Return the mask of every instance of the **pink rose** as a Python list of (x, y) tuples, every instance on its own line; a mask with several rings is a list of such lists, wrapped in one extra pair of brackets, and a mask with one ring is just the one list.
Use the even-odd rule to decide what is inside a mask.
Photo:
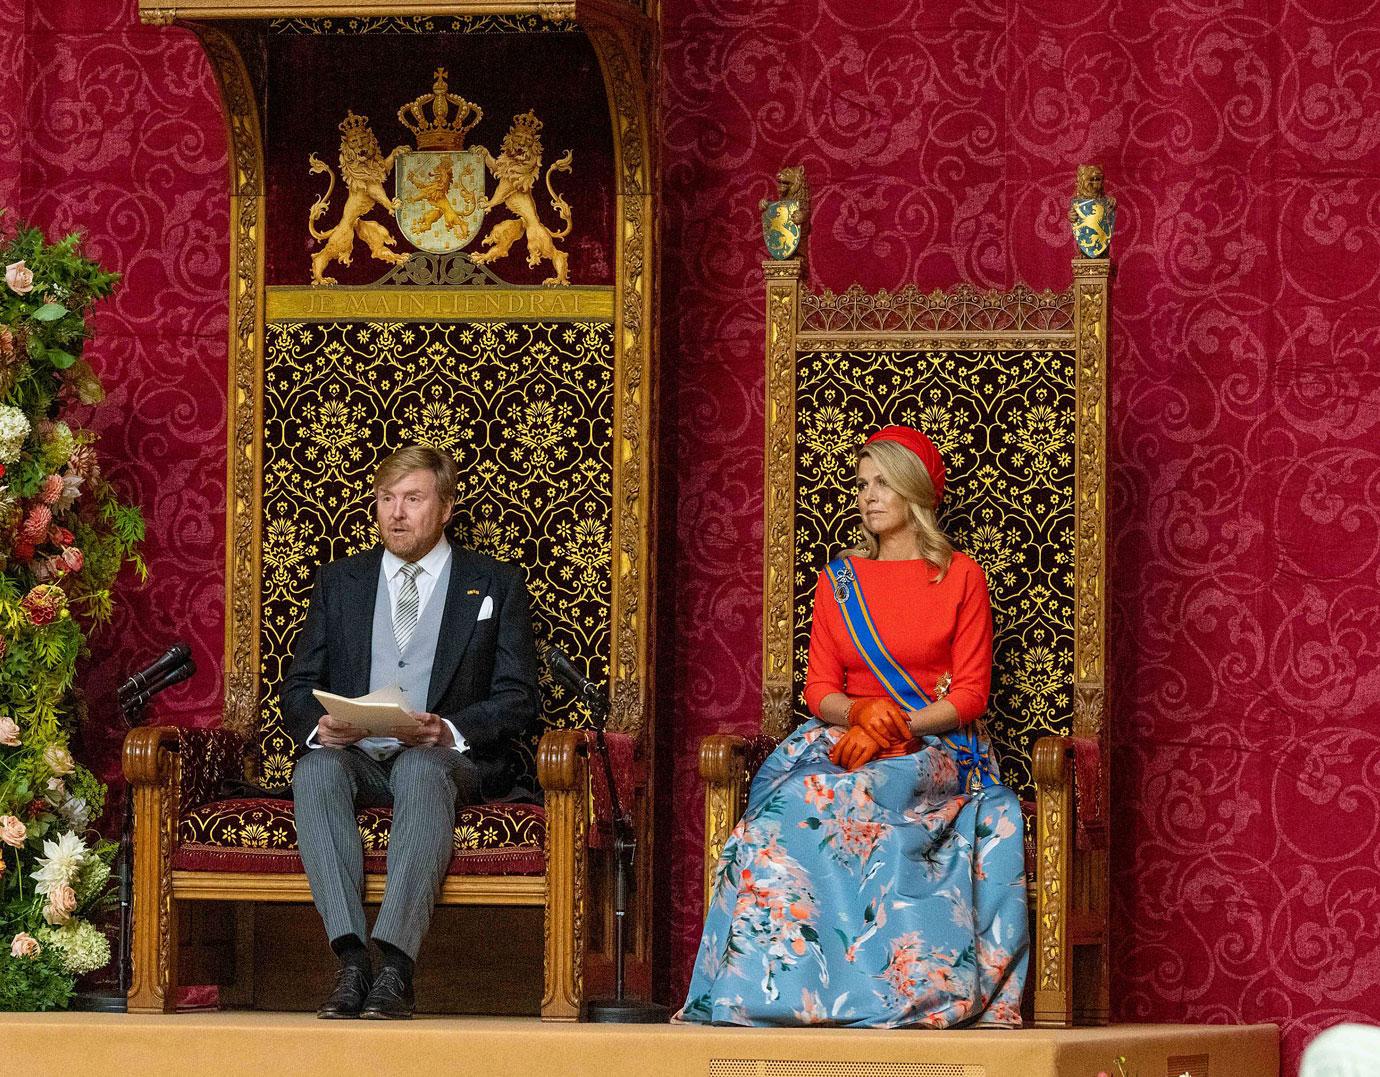
[(21, 743), (20, 730), (18, 724), (11, 718), (7, 716), (0, 716), (0, 745), (11, 747), (18, 747)]
[(9, 288), (18, 295), (28, 294), (34, 288), (34, 280), (32, 271), (27, 268), (23, 260), (7, 265), (5, 275), (5, 281)]
[(35, 958), (43, 951), (37, 940), (25, 932), (21, 932), (14, 936), (11, 946), (11, 956), (17, 958)]
[(76, 767), (70, 754), (66, 749), (56, 745), (51, 745), (43, 751), (43, 760), (53, 774), (61, 776), (71, 773)]
[(43, 913), (45, 920), (51, 925), (58, 926), (68, 923), (77, 910), (77, 899), (73, 888), (66, 884), (61, 884), (51, 889), (48, 895), (48, 901)]
[(0, 841), (15, 848), (22, 847), (27, 836), (27, 830), (23, 822), (11, 815), (0, 816)]

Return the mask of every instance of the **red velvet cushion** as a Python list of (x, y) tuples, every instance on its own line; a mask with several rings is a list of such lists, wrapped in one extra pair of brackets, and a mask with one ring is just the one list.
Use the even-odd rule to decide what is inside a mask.
[[(181, 870), (289, 873), (301, 872), (292, 800), (238, 798), (207, 803), (185, 814), (180, 820), (173, 868)], [(455, 875), (507, 874), (540, 874), (544, 871), (546, 822), (543, 808), (528, 804), (488, 804), (458, 809), (454, 835), (455, 854), (447, 873)], [(366, 872), (381, 873), (386, 869), (386, 851), (391, 819), (391, 808), (367, 808), (356, 813), (365, 852)]]

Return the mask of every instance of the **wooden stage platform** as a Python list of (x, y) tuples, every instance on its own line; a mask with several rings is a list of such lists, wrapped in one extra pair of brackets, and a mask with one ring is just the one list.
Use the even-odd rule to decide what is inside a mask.
[(69, 1076), (136, 1074), (140, 1077), (259, 1077), (266, 1074), (307, 1077), (364, 1074), (374, 1077), (461, 1074), (471, 1077), (1003, 1077), (1096, 1077), (1118, 1054), (1127, 1056), (1134, 1077), (1277, 1077), (1279, 1031), (1273, 1024), (1241, 1027), (1133, 1025), (1096, 1029), (996, 1031), (899, 1031), (816, 1029), (734, 1029), (691, 1026), (633, 1026), (543, 1023), (534, 1018), (422, 1017), (410, 1022), (318, 1021), (314, 1016), (245, 1011), (161, 1016), (78, 1014), (0, 1014), (0, 1054), (5, 1074), (58, 1073)]

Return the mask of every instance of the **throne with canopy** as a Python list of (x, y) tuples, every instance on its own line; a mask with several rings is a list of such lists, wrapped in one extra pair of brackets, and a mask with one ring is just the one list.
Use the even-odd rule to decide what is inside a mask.
[[(310, 903), (287, 792), (297, 749), (284, 729), (276, 698), (319, 564), (373, 546), (370, 481), (379, 461), (400, 445), (422, 441), (452, 453), (462, 473), (452, 534), (463, 544), (525, 568), (539, 650), (558, 645), (591, 681), (609, 684), (615, 774), (643, 851), (633, 876), (628, 985), (648, 991), (651, 839), (652, 557), (655, 342), (653, 96), (646, 74), (655, 9), (625, 2), (428, 3), (425, 16), (379, 14), (379, 5), (350, 2), (287, 6), (265, 0), (187, 0), (172, 8), (140, 0), (144, 22), (189, 28), (200, 40), (220, 89), (228, 129), (231, 233), (225, 685), (223, 721), (211, 730), (157, 725), (132, 731), (123, 754), (135, 815), (132, 1012), (173, 1010), (180, 982), (222, 983), (222, 1000), (260, 1007), (251, 969), (292, 950), (264, 924), (285, 907)], [(589, 765), (591, 715), (542, 670), (542, 730), (520, 749), (543, 802), (477, 805), (457, 812), (452, 860), (437, 903), (519, 917), (507, 950), (537, 954), (545, 973), (506, 973), (547, 1019), (576, 1020), (585, 997), (612, 982), (612, 914), (601, 915), (613, 877), (605, 836), (607, 789)], [(465, 145), (465, 135), (496, 150), (545, 144), (545, 184), (531, 188), (535, 225), (510, 257), (522, 198), (495, 194), (488, 151)], [(355, 213), (355, 187), (333, 194), (335, 144), (347, 187), (349, 152), (394, 145), (413, 134), (418, 145), (391, 153), (374, 178), (399, 197)], [(366, 905), (381, 900), (390, 817), (384, 808), (357, 816), (366, 855)], [(216, 909), (223, 947), (206, 958), (209, 910)]]

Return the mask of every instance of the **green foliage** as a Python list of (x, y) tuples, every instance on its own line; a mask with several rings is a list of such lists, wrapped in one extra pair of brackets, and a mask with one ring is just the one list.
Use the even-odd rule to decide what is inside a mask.
[[(76, 974), (106, 959), (105, 945), (87, 922), (113, 901), (109, 879), (114, 845), (87, 837), (104, 804), (106, 787), (68, 755), (68, 735), (85, 714), (75, 687), (78, 660), (87, 652), (87, 634), (111, 618), (113, 585), (126, 565), (142, 579), (146, 570), (137, 550), (145, 534), (139, 510), (121, 503), (101, 473), (95, 451), (96, 435), (80, 423), (105, 396), (98, 378), (81, 356), (92, 333), (89, 318), (92, 304), (110, 294), (118, 278), (82, 256), (77, 235), (49, 244), (37, 229), (22, 227), (0, 239), (0, 264), (7, 272), (0, 289), (0, 827), (12, 837), (22, 830), (21, 844), (0, 844), (0, 1010), (52, 1009), (66, 1004)], [(42, 947), (35, 956), (12, 957), (11, 946), (22, 933)]]
[(47, 948), (35, 958), (15, 958), (7, 948), (0, 950), (0, 1011), (13, 1012), (46, 1011), (65, 1007), (73, 992), (74, 978), (65, 968), (58, 953)]

